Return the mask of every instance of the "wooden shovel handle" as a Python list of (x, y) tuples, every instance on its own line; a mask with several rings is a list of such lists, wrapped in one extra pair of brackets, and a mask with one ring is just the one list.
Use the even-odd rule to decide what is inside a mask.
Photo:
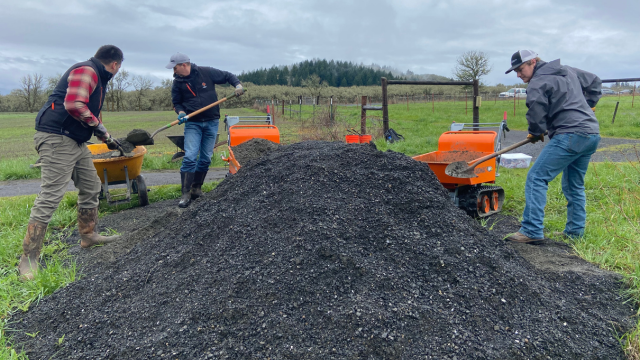
[(470, 167), (481, 163), (505, 153), (517, 148), (531, 142), (534, 139), (530, 138), (528, 138), (520, 142), (514, 144), (501, 150), (486, 156), (480, 158), (469, 163)]
[[(193, 112), (186, 116), (186, 120), (187, 120), (191, 117), (199, 114), (221, 103), (238, 96), (234, 93), (213, 103)], [(174, 121), (157, 130), (152, 134), (150, 138), (152, 138), (158, 133), (176, 125), (181, 121), (179, 120), (174, 120)], [(246, 90), (243, 91), (246, 92)]]
[[(217, 101), (200, 109), (193, 112), (187, 115), (187, 119), (188, 119), (205, 111), (220, 104), (221, 103), (238, 96), (234, 93)], [(177, 120), (172, 123), (173, 124), (172, 126), (178, 123), (179, 121)]]

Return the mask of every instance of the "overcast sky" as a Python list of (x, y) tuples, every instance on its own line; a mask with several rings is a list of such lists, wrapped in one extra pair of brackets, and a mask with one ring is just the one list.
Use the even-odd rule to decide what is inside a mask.
[(313, 58), (392, 66), (402, 71), (410, 70), (418, 74), (431, 73), (450, 77), (457, 57), (468, 50), (481, 50), (489, 55), (494, 70), (482, 80), (488, 84), (515, 84), (518, 80), (513, 73), (505, 75), (512, 53), (519, 49), (533, 49), (545, 60), (561, 59), (563, 63), (596, 73), (602, 78), (640, 77), (640, 0), (567, 0), (559, 1), (537, 0), (371, 0), (365, 1), (335, 0), (281, 0), (137, 1), (113, 0), (105, 1), (79, 0), (15, 1), (3, 0), (0, 13), (0, 95), (18, 87), (21, 76), (37, 73), (49, 76), (65, 72), (71, 64), (89, 59), (101, 45), (112, 44), (121, 48), (126, 56), (122, 67), (134, 74), (154, 77), (157, 82), (171, 76), (171, 71), (164, 68), (173, 52), (185, 52), (194, 63), (219, 68), (236, 74), (274, 65), (287, 65)]

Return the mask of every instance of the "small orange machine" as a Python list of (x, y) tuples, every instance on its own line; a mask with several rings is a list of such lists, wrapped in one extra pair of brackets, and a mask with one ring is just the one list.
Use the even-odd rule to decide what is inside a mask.
[(504, 191), (500, 186), (483, 185), (489, 183), (495, 183), (496, 175), (496, 165), (495, 158), (486, 161), (478, 165), (475, 169), (477, 177), (471, 178), (458, 178), (445, 175), (445, 168), (450, 164), (457, 161), (471, 161), (493, 153), (497, 134), (493, 131), (448, 131), (441, 135), (438, 142), (438, 150), (430, 153), (414, 156), (413, 159), (427, 163), (442, 185), (449, 190), (453, 201), (461, 208), (474, 217), (484, 217), (500, 211), (504, 200)]
[[(228, 163), (230, 174), (235, 174), (241, 167), (234, 155), (232, 148), (233, 147), (255, 138), (261, 138), (280, 144), (280, 136), (278, 128), (272, 123), (272, 119), (269, 115), (267, 116), (235, 117), (225, 116), (225, 122), (227, 127), (228, 137), (228, 142), (229, 158), (222, 157), (222, 159)], [(266, 124), (250, 124), (244, 125), (240, 122), (266, 122)]]

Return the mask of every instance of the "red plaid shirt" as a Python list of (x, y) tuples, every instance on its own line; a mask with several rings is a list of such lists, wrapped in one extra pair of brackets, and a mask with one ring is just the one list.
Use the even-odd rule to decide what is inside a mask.
[(68, 78), (68, 84), (67, 93), (64, 102), (65, 108), (70, 115), (79, 121), (83, 122), (90, 126), (94, 127), (102, 122), (92, 114), (87, 105), (90, 96), (96, 88), (98, 81), (98, 77), (95, 71), (89, 66), (82, 66), (71, 71)]

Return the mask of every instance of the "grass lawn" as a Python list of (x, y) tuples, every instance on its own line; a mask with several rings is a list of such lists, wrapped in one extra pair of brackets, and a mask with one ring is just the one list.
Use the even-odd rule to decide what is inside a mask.
[[(588, 213), (586, 237), (572, 243), (577, 253), (585, 259), (622, 275), (629, 286), (628, 295), (634, 303), (640, 300), (640, 178), (640, 158), (627, 163), (605, 163), (591, 164), (586, 179)], [(75, 280), (76, 272), (72, 261), (66, 255), (66, 247), (50, 229), (42, 257), (48, 267), (33, 282), (23, 283), (18, 281), (16, 267), (29, 214), (35, 195), (0, 199), (0, 333), (0, 359), (14, 359), (25, 358), (18, 349), (12, 348), (3, 330), (7, 328), (6, 319), (10, 312), (27, 309), (30, 304)], [(466, 116), (463, 103), (435, 103), (435, 112), (430, 104), (403, 104), (389, 105), (390, 126), (406, 137), (406, 141), (389, 145), (380, 138), (375, 142), (380, 150), (392, 149), (411, 156), (436, 150), (439, 135), (448, 129), (451, 122), (472, 122), (471, 109)], [(0, 114), (0, 150), (12, 155), (0, 161), (0, 168), (12, 163), (16, 169), (26, 167), (35, 154), (30, 145), (33, 134), (33, 114)], [(640, 103), (631, 108), (631, 97), (622, 97), (614, 125), (610, 122), (618, 97), (602, 98), (596, 113), (600, 121), (603, 135), (640, 139)], [(103, 115), (108, 128), (117, 137), (124, 136), (130, 129), (141, 128), (152, 131), (173, 120), (174, 116), (172, 112), (124, 113), (107, 113)], [(501, 169), (497, 184), (503, 187), (506, 193), (504, 212), (520, 218), (524, 205), (524, 187), (527, 169)], [(526, 130), (525, 108), (524, 101), (516, 105), (516, 115), (513, 117), (513, 102), (484, 100), (480, 111), (482, 123), (501, 121), (504, 111), (508, 111), (508, 122), (511, 129)], [(566, 202), (559, 187), (561, 182), (557, 179), (550, 184), (546, 211), (545, 226), (550, 232), (563, 230), (566, 213)], [(182, 134), (182, 128), (176, 127), (163, 132), (144, 160), (146, 169), (162, 168), (176, 149), (163, 135)], [(57, 228), (56, 235), (75, 226), (76, 193), (67, 193), (56, 213), (49, 229)], [(276, 122), (281, 132), (284, 143), (296, 142), (305, 131), (298, 116), (277, 116)], [(337, 111), (338, 130), (349, 127), (359, 128), (360, 108), (340, 106)], [(630, 358), (640, 359), (640, 327), (620, 339)], [(179, 186), (153, 187), (149, 197), (152, 202), (179, 197)], [(306, 125), (315, 123), (313, 107), (304, 105), (302, 117)], [(370, 112), (369, 127), (380, 129), (381, 112)], [(230, 109), (226, 112), (233, 115), (255, 115), (256, 111), (245, 109)], [(100, 210), (101, 215), (124, 208), (109, 208), (103, 205)], [(204, 190), (210, 190), (217, 184), (207, 183)], [(37, 171), (22, 177), (39, 177)], [(0, 172), (0, 179), (7, 179), (7, 172)], [(4, 140), (20, 138), (9, 145)], [(316, 108), (316, 117), (322, 109)], [(174, 162), (169, 168), (177, 168)]]
[[(38, 157), (33, 145), (34, 125), (35, 113), (0, 113), (0, 154), (4, 155), (0, 159), (0, 181), (9, 180), (39, 178), (40, 172), (39, 168), (29, 168), (29, 165), (34, 163)], [(176, 115), (173, 111), (153, 112), (137, 112), (103, 112), (103, 120), (111, 135), (116, 138), (124, 137), (134, 128), (146, 130), (151, 133), (176, 119)], [(145, 156), (142, 169), (146, 171), (152, 170), (179, 169), (181, 162), (170, 162), (171, 157), (178, 149), (165, 135), (183, 135), (184, 127), (177, 125), (169, 129), (163, 131), (154, 137), (155, 145), (146, 147), (148, 151)], [(223, 109), (227, 114), (240, 116), (255, 115), (264, 115), (253, 110), (247, 109)], [(220, 167), (224, 165), (219, 155), (227, 147), (219, 147), (212, 159), (212, 167)], [(226, 140), (227, 136), (222, 119), (219, 126), (220, 131), (220, 141)], [(94, 142), (99, 140), (92, 138)]]

